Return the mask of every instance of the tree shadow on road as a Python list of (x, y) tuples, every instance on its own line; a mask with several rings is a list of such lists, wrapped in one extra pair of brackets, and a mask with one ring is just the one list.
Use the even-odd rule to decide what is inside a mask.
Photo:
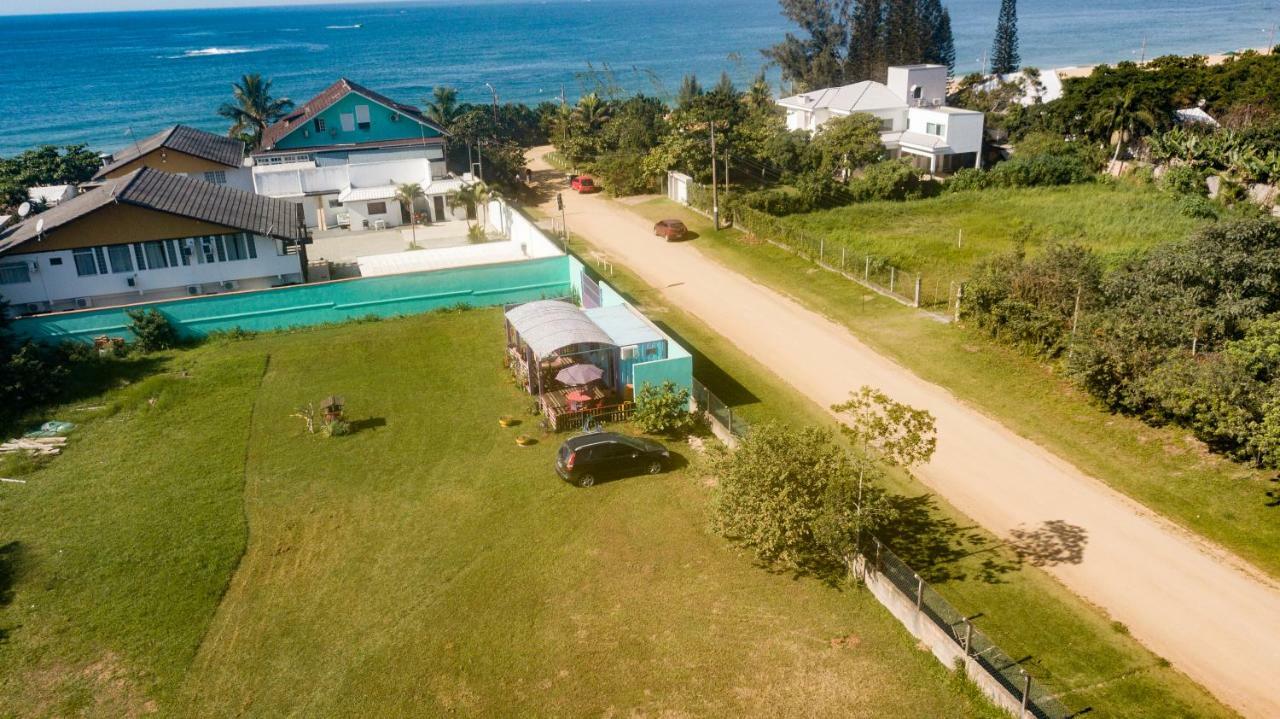
[(963, 526), (941, 513), (933, 494), (912, 497), (898, 496), (889, 499), (897, 518), (880, 533), (880, 538), (889, 549), (928, 582), (933, 584), (974, 579), (986, 583), (1002, 583), (1004, 575), (1021, 568), (1021, 557), (1008, 553), (1006, 544), (987, 537), (974, 526)]
[(1047, 520), (1035, 529), (1018, 528), (1011, 531), (1010, 545), (1021, 559), (1037, 567), (1054, 566), (1064, 564), (1080, 564), (1083, 560), (1085, 548), (1088, 542), (1087, 532), (1084, 528), (1070, 524), (1062, 520)]

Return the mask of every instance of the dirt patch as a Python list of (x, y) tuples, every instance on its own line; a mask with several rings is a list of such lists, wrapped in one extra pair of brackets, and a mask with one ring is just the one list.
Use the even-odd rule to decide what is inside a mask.
[(842, 648), (855, 648), (861, 644), (862, 638), (855, 634), (851, 634), (846, 636), (831, 638), (830, 645), (833, 649)]
[(138, 683), (135, 672), (115, 652), (107, 652), (93, 662), (77, 667), (62, 662), (26, 673), (26, 685), (36, 697), (34, 715), (51, 715), (68, 710), (67, 703), (81, 704), (79, 713), (97, 716), (106, 716), (135, 719), (156, 714), (159, 708), (155, 700), (148, 697), (145, 689)]

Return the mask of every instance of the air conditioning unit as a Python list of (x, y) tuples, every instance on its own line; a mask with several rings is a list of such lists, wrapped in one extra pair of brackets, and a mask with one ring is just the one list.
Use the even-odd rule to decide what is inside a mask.
[(944, 103), (943, 98), (934, 98), (932, 101), (932, 105), (935, 107), (941, 107)]
[(185, 288), (188, 295), (195, 296), (202, 294), (200, 285), (190, 285)]
[(238, 281), (233, 280), (222, 281), (221, 285), (222, 289), (227, 290), (234, 290), (238, 288)]
[(126, 278), (126, 282), (128, 287), (136, 287), (136, 277), (130, 277)]
[(75, 298), (74, 303), (77, 309), (84, 309), (92, 307), (92, 299), (88, 297), (83, 297), (79, 298)]
[(38, 303), (28, 303), (24, 305), (24, 314), (39, 314), (42, 310), (42, 306)]

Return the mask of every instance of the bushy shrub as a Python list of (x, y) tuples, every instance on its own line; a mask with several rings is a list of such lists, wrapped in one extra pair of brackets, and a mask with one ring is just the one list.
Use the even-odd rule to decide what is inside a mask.
[(798, 191), (777, 188), (756, 191), (739, 196), (734, 202), (739, 203), (743, 206), (778, 217), (794, 214), (809, 212), (815, 209)]
[(1095, 178), (1096, 173), (1078, 157), (1057, 155), (1037, 155), (1033, 156), (1016, 156), (1010, 160), (999, 164), (988, 172), (988, 182), (994, 187), (1024, 188), (1067, 185), (1089, 182)]
[(1216, 219), (1218, 215), (1217, 205), (1212, 201), (1203, 195), (1184, 194), (1179, 197), (1177, 203), (1178, 211), (1185, 216), (1196, 219)]
[(1160, 179), (1160, 188), (1169, 192), (1180, 195), (1207, 197), (1208, 192), (1205, 173), (1194, 166), (1182, 164), (1168, 167)]
[(176, 329), (167, 316), (156, 309), (130, 310), (126, 313), (130, 321), (130, 329), (136, 337), (136, 347), (145, 353), (173, 348), (178, 344), (178, 337)]
[(956, 192), (986, 189), (989, 185), (987, 172), (976, 168), (964, 168), (957, 171), (945, 181), (944, 190), (950, 192)]
[(67, 375), (67, 369), (49, 349), (31, 342), (26, 342), (14, 348), (0, 348), (0, 420), (11, 420), (20, 416), (26, 411), (52, 400), (57, 396)]
[(592, 170), (600, 179), (604, 187), (614, 196), (629, 196), (654, 192), (658, 187), (658, 178), (647, 172), (644, 165), (644, 154), (619, 151), (600, 156), (592, 165)]
[(695, 419), (689, 410), (690, 395), (688, 389), (676, 386), (672, 381), (665, 381), (660, 387), (645, 383), (636, 395), (636, 407), (632, 419), (643, 431), (653, 434), (676, 435), (691, 432), (695, 425)]
[(933, 182), (923, 181), (921, 171), (907, 160), (889, 160), (871, 165), (865, 168), (860, 176), (850, 181), (848, 191), (854, 201), (861, 202), (881, 200), (898, 200), (917, 199), (931, 193), (934, 186)]

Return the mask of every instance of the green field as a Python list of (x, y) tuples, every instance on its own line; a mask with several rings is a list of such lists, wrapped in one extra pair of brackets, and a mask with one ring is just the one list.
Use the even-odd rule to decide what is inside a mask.
[[(906, 498), (896, 530), (882, 538), (930, 581), (935, 589), (967, 615), (982, 613), (976, 624), (1014, 658), (1028, 658), (1024, 665), (1033, 675), (1047, 682), (1075, 712), (1091, 706), (1098, 716), (1167, 718), (1235, 716), (1197, 685), (1136, 642), (1094, 606), (1078, 598), (1047, 573), (1022, 561), (1003, 543), (908, 476), (893, 475), (891, 488)], [(832, 416), (788, 387), (784, 381), (695, 318), (664, 301), (662, 294), (628, 273), (625, 267), (614, 265), (615, 273), (607, 278), (673, 334), (695, 349), (695, 375), (751, 423), (774, 419), (790, 423), (835, 426)], [(704, 217), (656, 203), (640, 210), (681, 217), (711, 243), (698, 239), (705, 251), (731, 240), (732, 232), (713, 233)], [(862, 307), (871, 323), (901, 316), (903, 325), (927, 324), (947, 332), (947, 328), (934, 322), (923, 323), (891, 301), (875, 297)], [(775, 250), (768, 258), (773, 263), (786, 262), (787, 254)], [(817, 290), (834, 291), (834, 285), (822, 284)]]
[[(554, 439), (526, 448), (496, 418), (529, 406), (502, 369), (502, 319), (497, 310), (476, 310), (220, 342), (98, 368), (112, 389), (49, 413), (81, 423), (64, 454), (39, 467), (10, 462), (2, 470), (27, 484), (0, 484), (0, 716), (416, 716), (450, 714), (469, 716), (1000, 716), (934, 660), (867, 594), (764, 570), (708, 529), (708, 485), (699, 455), (681, 444), (689, 468), (578, 490), (559, 481), (551, 471)], [(307, 434), (291, 414), (299, 404), (342, 393), (358, 432), (333, 440)], [(743, 389), (764, 402), (784, 393), (751, 375)], [(739, 355), (726, 358), (725, 378), (747, 366)]]
[[(1178, 211), (1175, 199), (1148, 186), (1124, 182), (1027, 189), (1003, 189), (961, 192), (929, 199), (904, 202), (874, 202), (782, 218), (782, 225), (826, 240), (826, 261), (838, 264), (844, 248), (846, 269), (857, 274), (865, 271), (867, 254), (891, 264), (908, 276), (898, 278), (900, 288), (921, 274), (923, 301), (927, 304), (944, 303), (951, 283), (966, 280), (974, 263), (985, 257), (1014, 249), (1020, 241), (1030, 253), (1053, 241), (1085, 245), (1099, 251), (1108, 261), (1116, 262), (1130, 252), (1186, 235), (1205, 222), (1188, 218)], [(887, 285), (887, 277), (876, 278)]]

